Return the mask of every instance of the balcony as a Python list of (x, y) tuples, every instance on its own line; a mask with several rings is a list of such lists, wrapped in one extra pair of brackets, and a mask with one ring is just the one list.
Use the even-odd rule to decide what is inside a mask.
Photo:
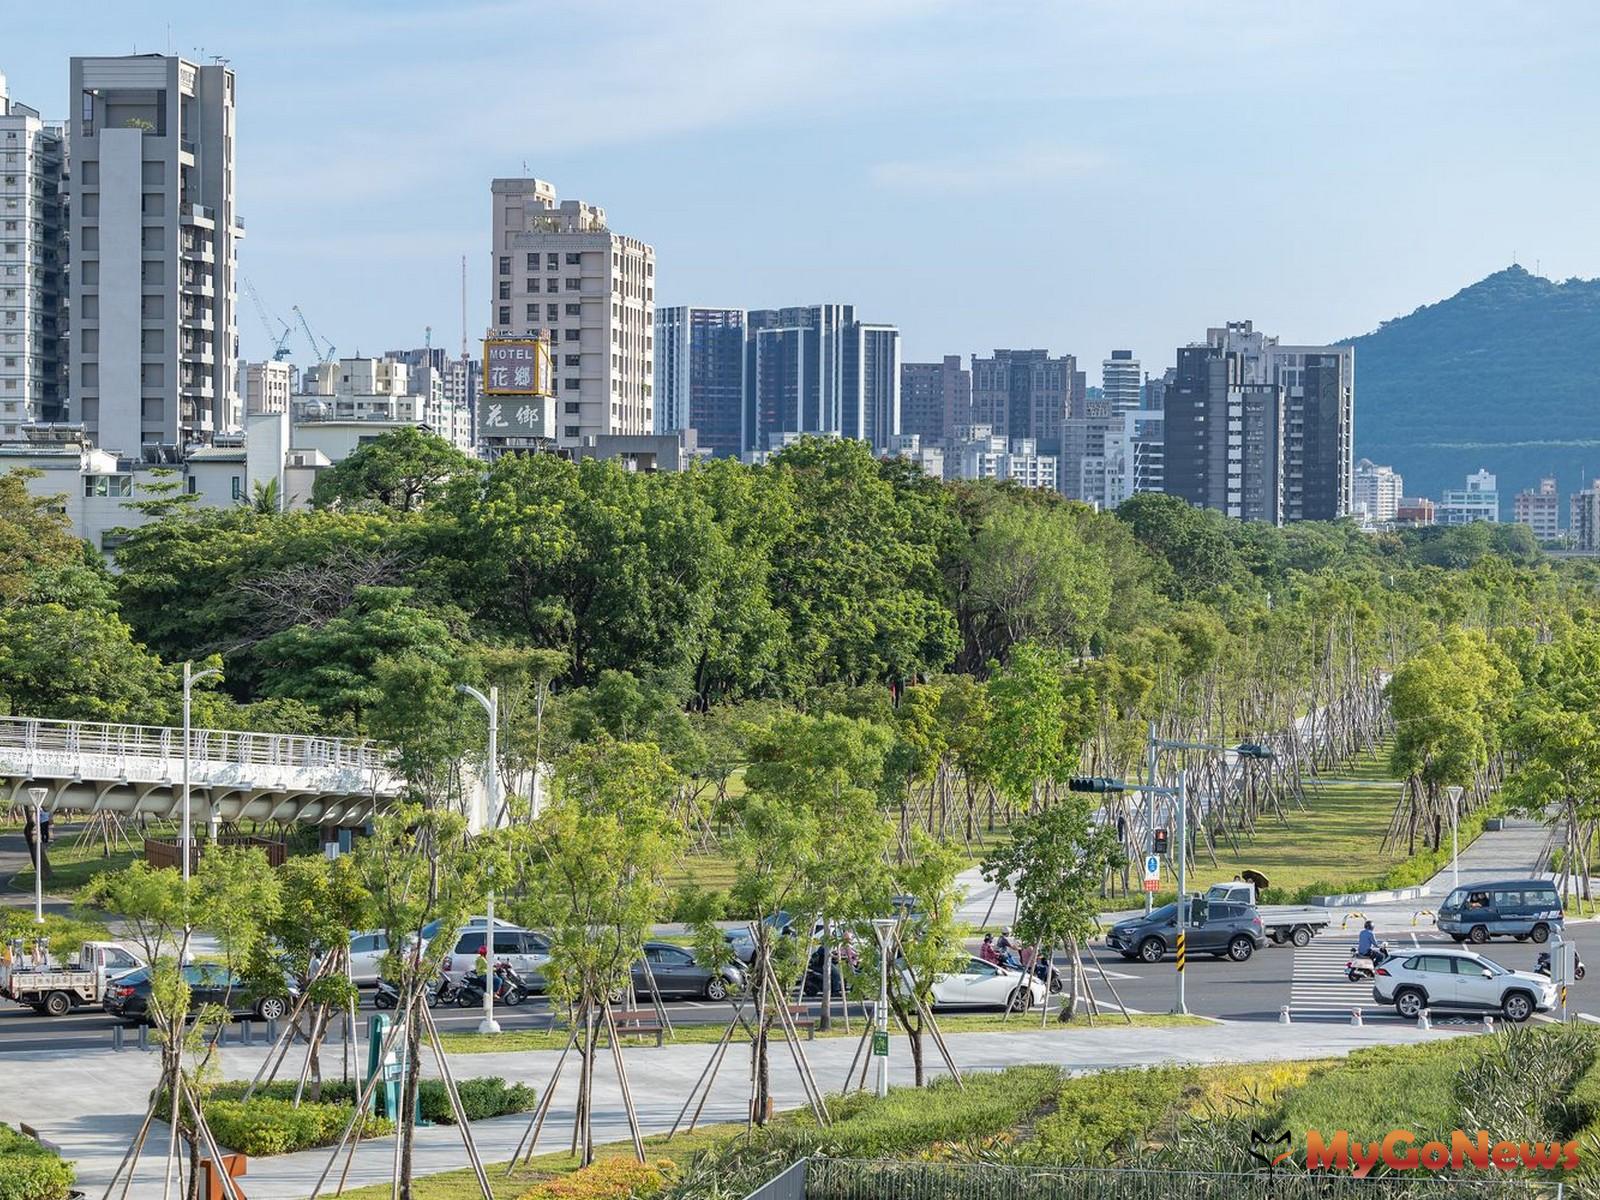
[(181, 322), (185, 327), (202, 329), (210, 331), (215, 329), (213, 314), (208, 305), (206, 307), (186, 308), (183, 314)]
[(205, 206), (191, 203), (186, 203), (180, 206), (179, 216), (182, 224), (211, 229), (215, 229), (215, 211)]

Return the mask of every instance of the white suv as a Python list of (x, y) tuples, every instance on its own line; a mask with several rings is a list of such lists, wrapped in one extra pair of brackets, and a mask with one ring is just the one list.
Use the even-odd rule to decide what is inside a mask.
[(1498, 1010), (1510, 1021), (1523, 1022), (1536, 1012), (1549, 1010), (1556, 1005), (1556, 987), (1548, 978), (1533, 973), (1513, 971), (1475, 953), (1439, 948), (1397, 953), (1376, 969), (1372, 994), (1377, 1002), (1394, 1005), (1400, 1016), (1414, 1019), (1426, 1008)]

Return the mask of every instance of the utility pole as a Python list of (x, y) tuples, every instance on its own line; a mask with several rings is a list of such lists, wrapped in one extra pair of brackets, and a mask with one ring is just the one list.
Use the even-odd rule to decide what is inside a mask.
[[(457, 684), (457, 691), (473, 698), (485, 709), (488, 719), (486, 799), (489, 830), (497, 829), (500, 819), (500, 804), (498, 792), (499, 771), (497, 754), (498, 688), (492, 685), (487, 696), (469, 684)], [(479, 1026), (479, 1033), (489, 1034), (501, 1032), (494, 1016), (494, 998), (496, 979), (494, 971), (495, 915), (495, 891), (491, 888), (487, 893), (485, 938), (488, 966), (483, 1004), (483, 1017)]]
[[(1157, 783), (1158, 756), (1157, 725), (1152, 720), (1149, 724), (1148, 783), (1151, 787), (1146, 790), (1146, 855), (1155, 853), (1155, 794), (1154, 788)], [(1153, 892), (1145, 891), (1145, 912), (1148, 917), (1153, 908)]]
[(42, 806), (48, 790), (44, 787), (35, 786), (27, 789), (29, 796), (33, 803), (34, 813), (33, 861), (35, 877), (35, 922), (42, 925), (44, 921), (42, 906), (42, 865), (44, 857)]
[(191, 698), (193, 685), (206, 677), (221, 674), (220, 669), (212, 668), (195, 674), (192, 669), (192, 662), (185, 661), (183, 671), (182, 694), (182, 717), (183, 723), (182, 740), (183, 762), (182, 796), (181, 867), (183, 882), (187, 884), (191, 875), (192, 838), (191, 815)]
[(1178, 916), (1176, 988), (1176, 1014), (1187, 1014), (1185, 987), (1186, 948), (1189, 908), (1186, 886), (1187, 832), (1186, 810), (1187, 804), (1185, 783), (1186, 773), (1180, 764), (1176, 791), (1177, 805), (1178, 901)]

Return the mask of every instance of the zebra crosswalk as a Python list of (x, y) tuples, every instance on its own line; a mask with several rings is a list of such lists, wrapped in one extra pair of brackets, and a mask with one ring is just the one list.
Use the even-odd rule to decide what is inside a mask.
[(1350, 983), (1345, 974), (1345, 967), (1353, 953), (1351, 944), (1345, 939), (1314, 939), (1308, 946), (1295, 948), (1290, 991), (1290, 1008), (1311, 1011), (1348, 1011), (1354, 1008), (1371, 1008), (1377, 1006), (1373, 998), (1371, 980)]

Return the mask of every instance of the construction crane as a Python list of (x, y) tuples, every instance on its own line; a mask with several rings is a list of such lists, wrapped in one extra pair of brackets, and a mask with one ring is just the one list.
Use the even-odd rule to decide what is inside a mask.
[[(282, 318), (272, 318), (253, 284), (245, 277), (242, 282), (253, 302), (269, 341), (274, 343), (272, 354), (272, 361), (277, 362), (283, 361), (290, 356), (289, 342), (294, 328)], [(281, 332), (274, 332), (273, 325), (274, 319), (283, 326)]]
[(336, 348), (331, 342), (326, 343), (326, 350), (322, 348), (317, 337), (312, 330), (303, 312), (297, 304), (291, 308), (298, 318), (301, 326), (312, 348), (314, 356), (318, 363), (327, 363), (334, 360)]

